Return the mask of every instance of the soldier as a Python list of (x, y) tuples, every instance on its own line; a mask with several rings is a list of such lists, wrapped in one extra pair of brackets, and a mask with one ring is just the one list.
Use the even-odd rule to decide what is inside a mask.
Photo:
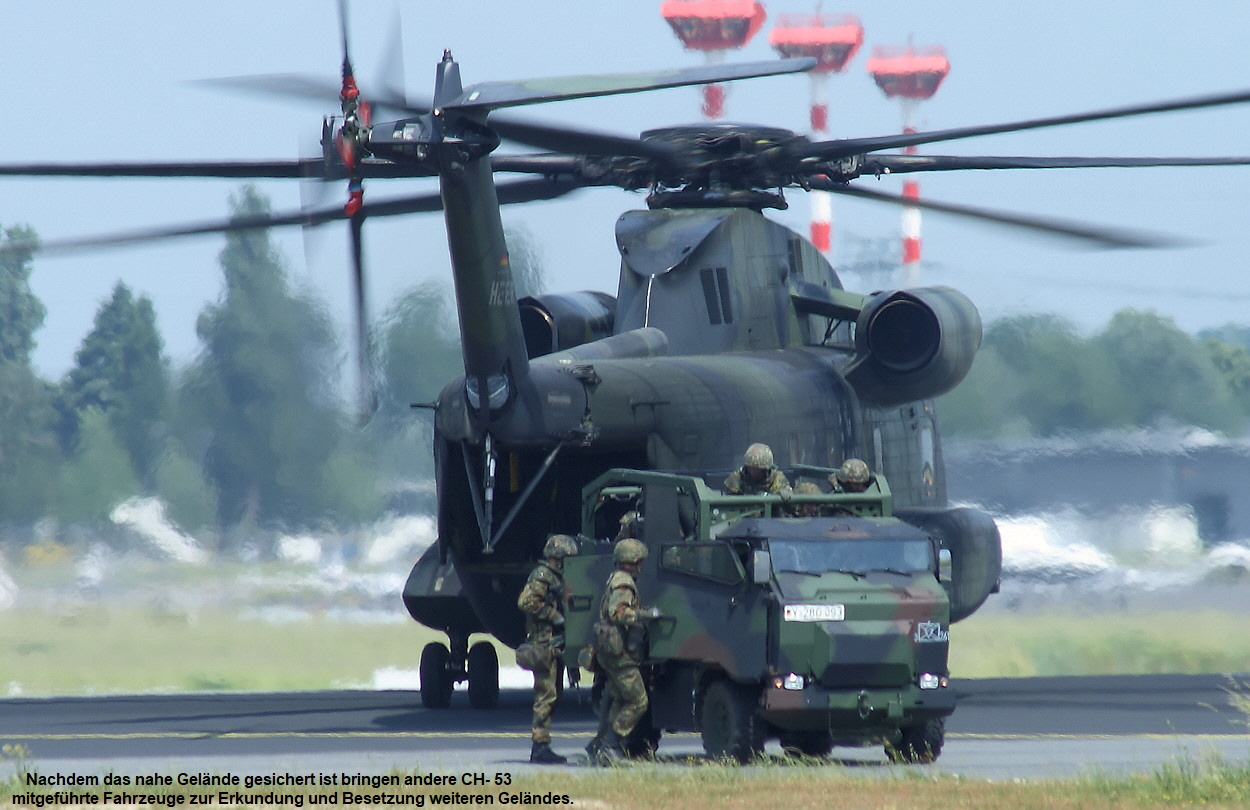
[(773, 453), (768, 445), (758, 442), (749, 446), (744, 455), (743, 465), (728, 476), (724, 483), (724, 491), (728, 494), (775, 494), (787, 499), (793, 493), (786, 475), (774, 465)]
[[(819, 505), (814, 503), (794, 504), (789, 511), (793, 516), (800, 517), (810, 517), (817, 516), (819, 512)], [(817, 495), (821, 494), (821, 490), (817, 484), (809, 481), (802, 481), (793, 488), (796, 495)]]
[(830, 482), (836, 492), (852, 492), (856, 493), (865, 491), (870, 481), (871, 475), (867, 464), (859, 458), (848, 458), (830, 478)]
[(546, 667), (534, 669), (531, 762), (539, 764), (564, 764), (568, 760), (554, 751), (550, 745), (551, 718), (558, 701), (558, 688), (563, 669), (560, 653), (563, 647), (564, 602), (563, 563), (565, 557), (577, 554), (578, 548), (575, 540), (567, 535), (554, 534), (549, 537), (543, 551), (544, 558), (532, 570), (518, 599), (518, 607), (526, 616), (527, 642), (548, 646), (551, 655)]
[(606, 728), (601, 722), (602, 736), (597, 735), (586, 748), (601, 763), (611, 763), (626, 758), (621, 742), (627, 738), (647, 710), (648, 698), (639, 666), (642, 655), (644, 620), (658, 616), (658, 610), (643, 611), (639, 601), (636, 579), (642, 563), (648, 555), (648, 548), (637, 539), (627, 538), (616, 543), (613, 555), (615, 567), (608, 580), (599, 608), (599, 620), (595, 627), (596, 647), (595, 658), (597, 666), (607, 678), (605, 706)]
[(640, 526), (642, 521), (643, 499), (639, 494), (632, 508), (620, 518), (618, 532), (614, 538), (614, 543), (627, 538), (639, 539), (641, 530)]

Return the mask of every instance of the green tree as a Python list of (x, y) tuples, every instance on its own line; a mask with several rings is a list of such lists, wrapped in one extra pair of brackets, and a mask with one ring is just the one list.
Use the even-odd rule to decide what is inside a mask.
[(1174, 321), (1154, 313), (1126, 309), (1116, 313), (1105, 330), (1094, 340), (1106, 350), (1127, 393), (1129, 424), (1146, 426), (1168, 420), (1228, 432), (1239, 430), (1243, 420), (1209, 355), (1194, 339), (1177, 327)]
[(58, 511), (62, 520), (71, 523), (103, 523), (113, 508), (139, 491), (139, 482), (126, 449), (116, 437), (107, 414), (97, 407), (88, 407), (79, 414), (79, 439), (76, 452), (60, 470), (60, 507)]
[(0, 519), (29, 521), (42, 515), (54, 496), (59, 454), (52, 428), (54, 415), (51, 389), (36, 376), (29, 357), (36, 343), (34, 336), (43, 322), (47, 310), (30, 288), (31, 261), (37, 240), (35, 232), (27, 226), (4, 228), (0, 240)]
[[(218, 520), (224, 527), (240, 523), (308, 526), (335, 512), (335, 495), (326, 478), (327, 463), (337, 449), (344, 432), (335, 391), (341, 360), (328, 314), (309, 294), (290, 290), (283, 262), (265, 230), (231, 232), (219, 257), (226, 281), (221, 301), (204, 309), (197, 322), (197, 331), (204, 348), (184, 378), (180, 397), (199, 429), (189, 434), (189, 443), (205, 460), (206, 476), (218, 493)], [(249, 185), (230, 200), (235, 217), (267, 213), (270, 204)]]
[(1210, 336), (1201, 341), (1203, 348), (1222, 379), (1223, 385), (1244, 415), (1250, 415), (1250, 349), (1240, 343), (1234, 344)]
[(427, 476), (432, 473), (432, 459), (428, 451), (432, 435), (432, 410), (412, 407), (416, 403), (432, 403), (446, 384), (463, 373), (462, 353), (448, 285), (438, 281), (429, 280), (401, 295), (382, 319), (379, 344), (379, 410), (371, 425), (371, 431), (385, 474), (398, 479)]
[(1067, 431), (1085, 431), (1125, 425), (1125, 393), (1104, 348), (1079, 336), (1070, 322), (1053, 315), (1027, 315), (997, 321), (988, 331), (986, 341), (1016, 373), (1019, 382), (1011, 408), (1028, 422), (1035, 435), (1050, 436)]
[(536, 296), (546, 291), (546, 273), (541, 253), (531, 233), (524, 225), (508, 224), (505, 228), (505, 240), (508, 247), (509, 263), (513, 273), (517, 297)]
[(145, 296), (134, 297), (127, 285), (117, 282), (110, 299), (102, 304), (96, 314), (93, 327), (75, 356), (75, 365), (63, 381), (57, 403), (59, 413), (58, 434), (67, 452), (72, 452), (78, 437), (81, 415), (89, 409), (97, 409), (107, 417), (115, 435), (130, 456), (130, 461), (144, 487), (151, 490), (164, 438), (163, 426), (169, 390), (169, 374), (152, 302)]

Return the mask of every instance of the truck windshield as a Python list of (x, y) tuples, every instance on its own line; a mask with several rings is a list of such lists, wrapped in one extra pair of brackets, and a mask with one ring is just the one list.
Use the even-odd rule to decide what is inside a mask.
[(772, 540), (769, 544), (773, 569), (777, 573), (788, 572), (814, 574), (840, 572), (860, 575), (877, 571), (907, 574), (934, 570), (932, 545), (927, 538), (879, 538), (875, 539), (807, 540)]

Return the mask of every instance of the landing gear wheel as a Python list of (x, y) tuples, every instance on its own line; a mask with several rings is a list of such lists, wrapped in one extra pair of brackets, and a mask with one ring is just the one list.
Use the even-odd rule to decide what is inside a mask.
[(743, 687), (726, 680), (719, 680), (709, 686), (704, 697), (701, 720), (703, 746), (708, 755), (716, 760), (730, 758), (744, 763), (760, 755), (764, 746), (764, 723), (756, 713), (757, 697), (753, 689)]
[(471, 707), (482, 709), (497, 707), (499, 698), (499, 667), (497, 654), (493, 645), (485, 641), (480, 641), (471, 647), (467, 655), (468, 690)]
[(780, 737), (780, 744), (787, 755), (818, 758), (827, 756), (833, 748), (833, 737), (826, 731), (798, 731), (784, 734)]
[(428, 709), (439, 709), (449, 707), (454, 685), (451, 673), (448, 667), (450, 656), (448, 648), (441, 643), (435, 642), (426, 645), (422, 651), (419, 668), (421, 697), (423, 706)]
[(897, 745), (886, 744), (885, 752), (891, 761), (898, 763), (924, 764), (933, 762), (938, 758), (944, 743), (944, 717), (925, 721), (919, 724), (901, 729), (901, 737)]

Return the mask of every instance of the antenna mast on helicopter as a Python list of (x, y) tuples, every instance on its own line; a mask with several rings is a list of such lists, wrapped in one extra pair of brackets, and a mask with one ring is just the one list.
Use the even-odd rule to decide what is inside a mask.
[[(834, 15), (818, 13), (807, 15), (782, 15), (768, 37), (770, 44), (784, 58), (807, 56), (817, 59), (817, 64), (809, 74), (811, 82), (811, 100), (810, 123), (815, 140), (824, 140), (828, 132), (828, 78), (830, 73), (842, 73), (863, 43), (864, 31), (859, 19), (853, 15)], [(832, 247), (833, 212), (831, 195), (826, 191), (814, 190), (810, 193), (811, 211), (810, 240), (821, 253), (829, 254)]]
[[(916, 48), (909, 43), (906, 47), (876, 47), (866, 67), (886, 97), (900, 100), (903, 114), (903, 134), (917, 133), (916, 112), (919, 101), (931, 98), (951, 68), (943, 50), (940, 46)], [(902, 286), (913, 286), (918, 283), (921, 252), (920, 224), (921, 220), (919, 207), (904, 207), (902, 215), (903, 254), (902, 259)], [(915, 179), (904, 181), (903, 198), (919, 201), (919, 184)], [(903, 151), (908, 155), (916, 154), (916, 146), (906, 146)]]
[[(665, 0), (661, 7), (661, 14), (671, 27), (686, 49), (702, 51), (708, 65), (723, 63), (725, 51), (742, 48), (762, 27), (766, 17), (765, 7), (757, 0)], [(720, 84), (707, 84), (702, 87), (702, 112), (705, 118), (714, 120), (724, 116), (725, 88)]]

